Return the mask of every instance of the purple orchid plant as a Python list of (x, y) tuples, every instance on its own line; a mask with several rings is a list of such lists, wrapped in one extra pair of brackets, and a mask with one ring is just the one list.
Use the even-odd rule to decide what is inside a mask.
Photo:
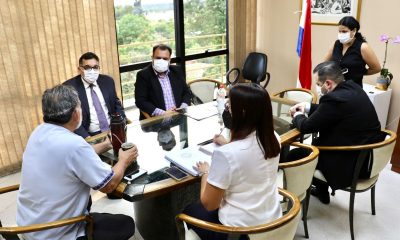
[(380, 37), (380, 41), (383, 42), (385, 42), (385, 54), (383, 64), (382, 71), (385, 67), (387, 55), (387, 50), (389, 41), (392, 40), (391, 42), (395, 44), (400, 44), (400, 36), (396, 36), (395, 38), (390, 37), (386, 34), (382, 34)]

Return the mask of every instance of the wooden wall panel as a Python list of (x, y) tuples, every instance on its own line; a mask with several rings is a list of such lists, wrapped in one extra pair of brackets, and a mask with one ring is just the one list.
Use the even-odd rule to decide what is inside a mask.
[(121, 97), (118, 55), (117, 48), (113, 0), (72, 0), (68, 1), (58, 0), (0, 0), (0, 107), (1, 111), (0, 118), (0, 176), (15, 171), (20, 167), (23, 151), (30, 134), (36, 126), (42, 122), (41, 105), (41, 96), (44, 90), (61, 83), (77, 74), (78, 59), (84, 52), (93, 51), (100, 57), (101, 72), (113, 77), (116, 83), (117, 93)]
[[(230, 68), (238, 67), (241, 71), (246, 58), (249, 53), (255, 51), (256, 46), (257, 10), (257, 0), (230, 0), (228, 1), (229, 41), (229, 64)], [(240, 77), (240, 81), (244, 78)]]

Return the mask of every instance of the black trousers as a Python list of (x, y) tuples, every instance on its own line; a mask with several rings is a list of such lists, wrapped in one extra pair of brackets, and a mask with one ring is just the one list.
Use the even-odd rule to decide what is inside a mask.
[[(219, 220), (218, 213), (218, 209), (212, 211), (208, 211), (208, 210), (204, 208), (200, 201), (196, 203), (193, 203), (189, 205), (184, 209), (183, 213), (184, 213), (195, 218), (214, 223), (221, 224)], [(187, 225), (189, 229), (193, 229), (202, 240), (226, 240), (228, 237), (228, 235), (223, 233), (214, 232), (200, 228), (197, 227), (189, 224), (187, 224)], [(244, 240), (248, 239), (248, 235), (241, 235), (239, 239)]]
[[(97, 213), (89, 213), (93, 218), (94, 225), (93, 228), (93, 240), (127, 240), (134, 235), (135, 229), (135, 224), (133, 219), (129, 216), (121, 214)], [(87, 240), (86, 235), (81, 237), (77, 238), (77, 240)]]

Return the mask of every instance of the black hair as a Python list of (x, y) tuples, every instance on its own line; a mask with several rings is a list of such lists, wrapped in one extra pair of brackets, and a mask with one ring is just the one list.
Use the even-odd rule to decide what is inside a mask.
[(83, 54), (79, 59), (79, 65), (82, 65), (83, 61), (83, 60), (87, 60), (94, 59), (98, 62), (99, 62), (99, 58), (95, 53), (91, 52), (87, 52)]
[(155, 45), (153, 48), (153, 57), (155, 52), (158, 48), (159, 49), (163, 51), (168, 50), (171, 57), (172, 53), (172, 51), (171, 47), (167, 46), (169, 45), (161, 44), (157, 44), (159, 45)]
[(338, 63), (334, 61), (328, 61), (319, 64), (314, 68), (313, 73), (318, 73), (318, 80), (322, 83), (324, 83), (328, 79), (333, 81), (337, 84), (345, 80), (342, 71), (342, 70)]
[(231, 140), (232, 141), (243, 139), (255, 130), (260, 148), (263, 150), (265, 159), (278, 156), (280, 152), (280, 144), (277, 139), (274, 132), (272, 110), (271, 100), (267, 91), (259, 85), (255, 83), (251, 83), (249, 84), (237, 84), (231, 88), (229, 95), (232, 115)]
[(362, 41), (362, 42), (366, 42), (366, 40), (364, 36), (359, 32), (360, 28), (360, 24), (359, 23), (354, 17), (350, 16), (345, 16), (347, 17), (343, 17), (339, 22), (338, 25), (340, 25), (344, 26), (348, 28), (352, 31), (355, 29), (356, 29), (355, 39), (356, 38)]

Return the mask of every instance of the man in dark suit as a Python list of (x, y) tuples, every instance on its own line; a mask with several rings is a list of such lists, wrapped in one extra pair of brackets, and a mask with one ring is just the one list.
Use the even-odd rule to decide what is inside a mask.
[[(95, 53), (87, 52), (80, 57), (78, 69), (79, 75), (66, 81), (64, 84), (74, 87), (77, 91), (81, 102), (82, 112), (82, 125), (74, 132), (84, 138), (98, 134), (105, 131), (109, 130), (110, 118), (111, 114), (118, 113), (125, 118), (125, 114), (121, 102), (116, 94), (114, 80), (110, 77), (106, 75), (100, 74), (99, 58)], [(103, 142), (93, 145), (94, 148), (97, 153), (101, 153), (107, 151), (112, 147), (109, 139), (105, 139)]]
[[(319, 137), (313, 140), (312, 145), (331, 146), (337, 146), (342, 145), (346, 146), (373, 143), (383, 140), (385, 136), (380, 131), (381, 127), (374, 107), (366, 94), (361, 87), (352, 80), (344, 81), (342, 71), (337, 63), (331, 61), (319, 64), (314, 70), (317, 75), (317, 85), (323, 95), (320, 99), (319, 104), (300, 103), (292, 107), (290, 111), (293, 117), (293, 124), (303, 133), (319, 133)], [(329, 152), (321, 151), (319, 157), (317, 168), (323, 173), (329, 185), (317, 181), (312, 181), (316, 188), (313, 193), (324, 203), (329, 203), (329, 198), (328, 185), (333, 189), (337, 189), (350, 186), (358, 152), (353, 151)], [(369, 177), (367, 164), (362, 170), (362, 175)], [(304, 113), (308, 113), (308, 118)]]
[(152, 63), (137, 73), (137, 76), (135, 86), (135, 94), (136, 106), (141, 110), (140, 119), (144, 119), (146, 114), (153, 116), (163, 115), (173, 111), (177, 108), (186, 108), (190, 103), (190, 93), (182, 72), (178, 66), (171, 66), (170, 63), (172, 51), (170, 47), (163, 44), (160, 44), (153, 47)]

